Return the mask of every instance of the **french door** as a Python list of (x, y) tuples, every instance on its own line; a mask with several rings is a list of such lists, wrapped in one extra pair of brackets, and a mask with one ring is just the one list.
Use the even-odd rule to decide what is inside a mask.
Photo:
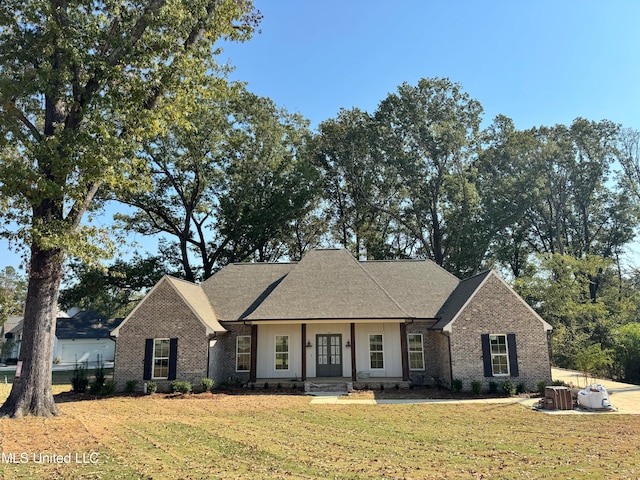
[(316, 377), (342, 377), (342, 355), (341, 334), (316, 334)]

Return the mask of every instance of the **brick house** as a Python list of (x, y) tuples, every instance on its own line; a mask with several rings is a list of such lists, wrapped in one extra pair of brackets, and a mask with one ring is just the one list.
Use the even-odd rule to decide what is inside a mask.
[(122, 387), (127, 380), (154, 380), (164, 390), (172, 379), (187, 380), (198, 385), (203, 377), (213, 378), (217, 385), (226, 382), (248, 383), (334, 380), (372, 385), (405, 383), (451, 385), (454, 379), (462, 380), (464, 389), (471, 389), (471, 381), (524, 383), (532, 391), (538, 381), (551, 379), (547, 337), (551, 328), (492, 270), (461, 281), (429, 260), (358, 261), (344, 249), (313, 250), (297, 263), (242, 263), (229, 265), (200, 285), (165, 276), (111, 334), (116, 340), (114, 380)]

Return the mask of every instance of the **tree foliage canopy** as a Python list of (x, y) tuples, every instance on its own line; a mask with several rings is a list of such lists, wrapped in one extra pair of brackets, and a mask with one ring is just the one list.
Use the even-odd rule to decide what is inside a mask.
[(317, 193), (317, 173), (308, 161), (307, 146), (310, 136), (307, 123), (302, 117), (277, 108), (271, 100), (253, 95), (236, 84), (222, 94), (203, 99), (185, 125), (175, 124), (147, 141), (141, 154), (151, 166), (151, 190), (144, 192), (118, 192), (115, 198), (135, 208), (134, 213), (117, 216), (128, 229), (147, 235), (161, 233), (169, 235), (186, 280), (207, 279), (218, 268), (227, 263), (252, 258), (261, 261), (278, 259), (283, 253), (280, 247), (291, 236), (294, 221), (303, 217), (311, 208)]
[(65, 257), (79, 257), (89, 261), (101, 255), (108, 240), (100, 229), (83, 223), (86, 211), (93, 212), (102, 204), (94, 201), (100, 189), (138, 190), (149, 186), (146, 177), (148, 169), (145, 159), (136, 155), (141, 142), (171, 123), (184, 123), (184, 116), (195, 108), (201, 86), (210, 84), (220, 71), (215, 62), (215, 42), (221, 38), (242, 40), (250, 37), (260, 17), (249, 0), (135, 0), (123, 3), (111, 1), (7, 0), (0, 4), (0, 211), (4, 221), (1, 235), (30, 246), (29, 279), (21, 354), (25, 373), (13, 385), (11, 394), (0, 410), (0, 414), (16, 417), (29, 413), (45, 416), (57, 413), (51, 391), (51, 362), (59, 286)]

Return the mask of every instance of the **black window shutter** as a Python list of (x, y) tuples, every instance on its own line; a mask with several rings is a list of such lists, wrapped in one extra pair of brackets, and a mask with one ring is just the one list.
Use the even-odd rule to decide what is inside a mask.
[(170, 341), (169, 359), (169, 363), (168, 380), (176, 380), (177, 360), (177, 350), (178, 338), (171, 338)]
[(143, 380), (150, 380), (152, 377), (152, 369), (154, 341), (153, 339), (146, 339), (145, 342), (144, 368)]
[(481, 337), (483, 358), (484, 372), (484, 377), (492, 377), (493, 373), (491, 359), (491, 355), (489, 334), (482, 334)]
[(507, 342), (508, 348), (509, 362), (510, 376), (514, 377), (518, 377), (519, 373), (517, 357), (516, 340), (516, 335), (512, 333), (507, 335)]

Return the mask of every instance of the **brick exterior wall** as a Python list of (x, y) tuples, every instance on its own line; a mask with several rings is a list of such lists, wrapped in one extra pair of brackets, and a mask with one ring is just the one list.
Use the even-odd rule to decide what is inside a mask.
[[(495, 275), (491, 274), (470, 302), (463, 310), (452, 324), (452, 330), (450, 334), (453, 378), (462, 380), (464, 390), (470, 390), (472, 381), (481, 381), (487, 389), (489, 382), (494, 381), (499, 384), (509, 379), (515, 386), (523, 381), (529, 391), (535, 391), (537, 382), (543, 380), (551, 381), (551, 373), (547, 336), (542, 323), (508, 286)], [(517, 377), (508, 376), (484, 377), (481, 334), (516, 334), (517, 355), (519, 372)]]
[(210, 371), (215, 373), (214, 383), (216, 387), (225, 384), (246, 384), (249, 380), (249, 372), (236, 372), (236, 340), (238, 336), (251, 336), (251, 326), (245, 325), (241, 322), (221, 322), (221, 324), (228, 332), (223, 335), (218, 337), (218, 341), (215, 346), (215, 359), (216, 365), (212, 364)]
[(431, 320), (427, 321), (416, 321), (407, 325), (407, 334), (423, 334), (424, 361), (425, 365), (425, 370), (409, 370), (409, 380), (416, 385), (449, 385), (450, 374), (449, 363), (449, 354), (448, 339), (441, 332), (430, 330), (430, 328), (436, 321)]
[[(168, 281), (164, 281), (153, 290), (120, 328), (119, 335), (116, 340), (114, 378), (118, 389), (123, 390), (128, 380), (137, 380), (139, 391), (143, 388), (145, 340), (151, 338), (178, 338), (176, 380), (189, 381), (197, 388), (203, 378), (207, 376), (208, 340), (205, 327)], [(158, 391), (169, 391), (170, 380), (155, 380), (158, 385)]]

